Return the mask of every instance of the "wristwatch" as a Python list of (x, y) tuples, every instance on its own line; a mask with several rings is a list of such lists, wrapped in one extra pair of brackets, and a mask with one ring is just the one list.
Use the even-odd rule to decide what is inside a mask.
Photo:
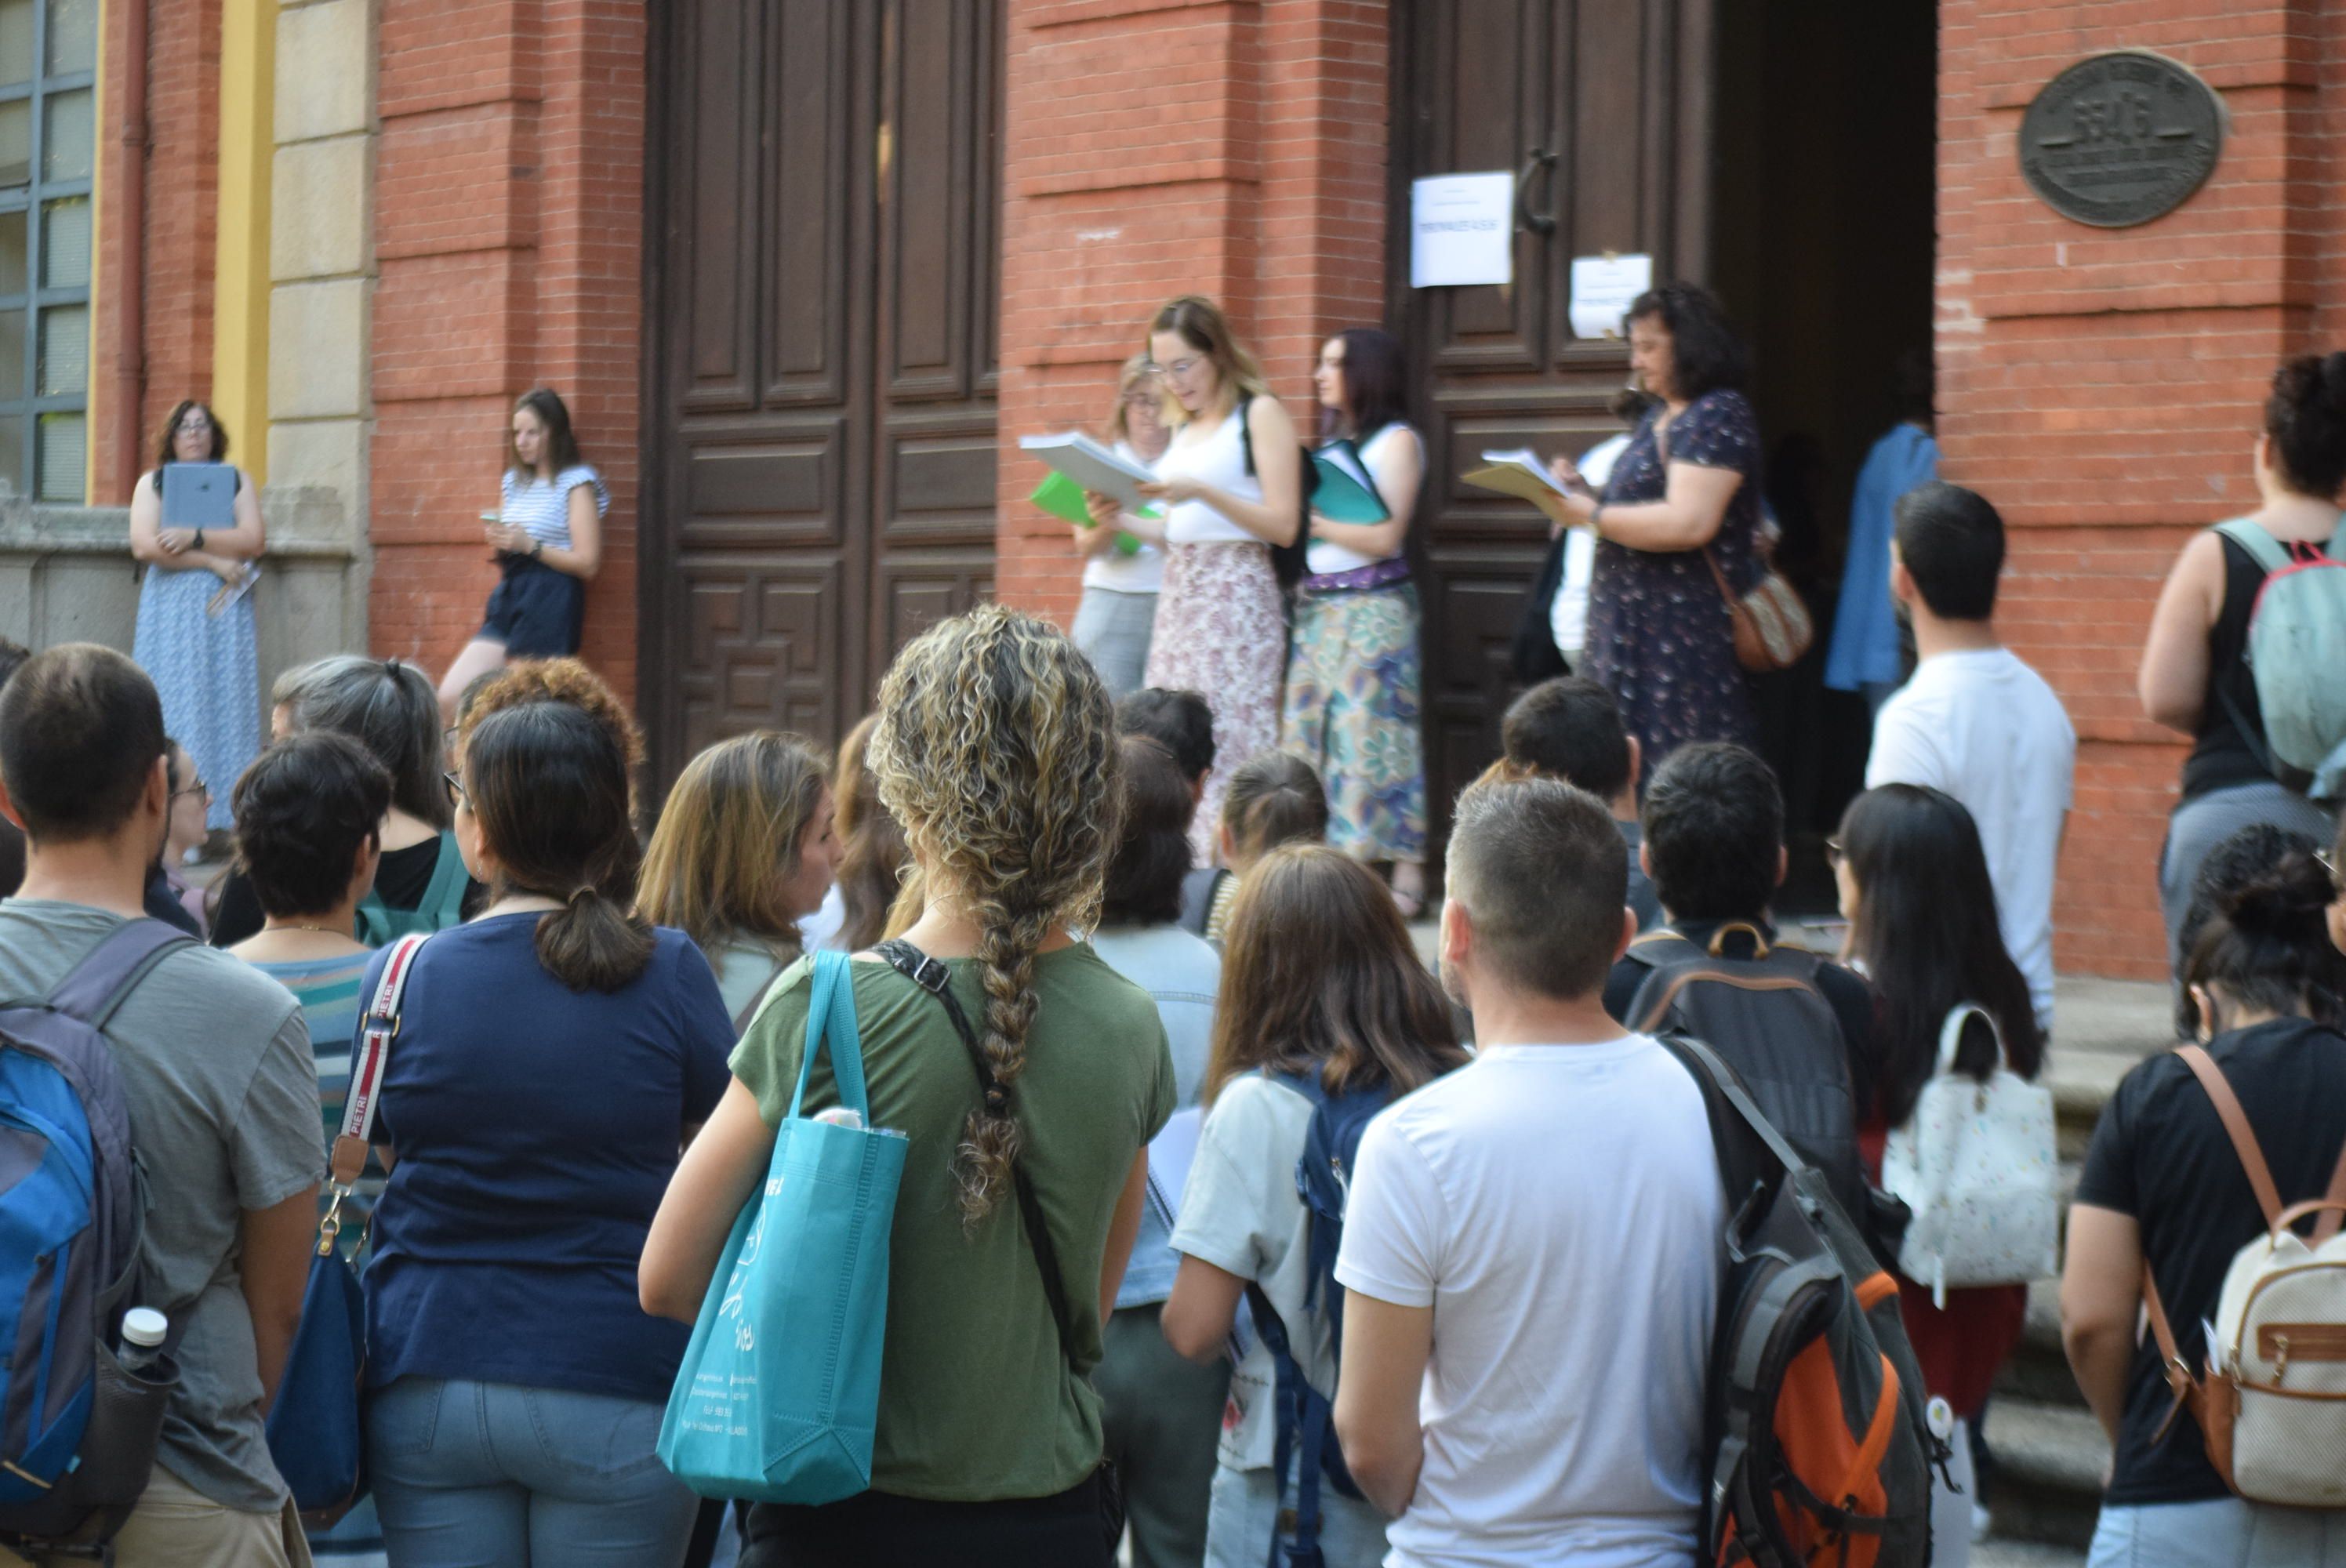
[(1591, 533), (1599, 538), (1602, 538), (1600, 520), (1605, 503), (1599, 501), (1593, 506), (1587, 521)]
[(528, 553), (529, 558), (536, 560), (541, 558), (544, 548), (544, 540), (533, 538)]
[(202, 550), (204, 544), (204, 530), (199, 527), (194, 530), (191, 547), (198, 550)]

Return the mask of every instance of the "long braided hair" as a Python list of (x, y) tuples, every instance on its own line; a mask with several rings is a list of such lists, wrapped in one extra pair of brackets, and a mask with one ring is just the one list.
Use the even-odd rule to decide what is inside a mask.
[[(996, 1078), (1007, 1089), (1022, 1073), (1036, 1003), (1033, 987), (1035, 953), (1053, 932), (1095, 925), (1106, 865), (1114, 846), (1118, 759), (1108, 695), (1090, 664), (1056, 626), (996, 606), (987, 606), (936, 625), (905, 647), (883, 680), (867, 755), (882, 802), (903, 828), (932, 889), (968, 911), (980, 929), (975, 951), (986, 999), (977, 1031)], [(969, 1118), (954, 1163), (964, 1223), (974, 1227), (1005, 1196), (1024, 1133), (1006, 1105), (981, 1104)]]

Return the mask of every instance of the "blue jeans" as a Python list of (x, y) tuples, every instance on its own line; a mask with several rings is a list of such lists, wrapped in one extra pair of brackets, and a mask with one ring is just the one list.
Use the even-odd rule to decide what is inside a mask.
[(2207, 1501), (2103, 1507), (2089, 1551), (2087, 1568), (2346, 1568), (2346, 1511), (2318, 1511), (2254, 1503), (2234, 1497)]
[(410, 1376), (374, 1392), (367, 1414), (368, 1457), (390, 1563), (403, 1568), (675, 1568), (688, 1543), (699, 1501), (667, 1471), (653, 1451), (663, 1412), (659, 1404), (585, 1393)]

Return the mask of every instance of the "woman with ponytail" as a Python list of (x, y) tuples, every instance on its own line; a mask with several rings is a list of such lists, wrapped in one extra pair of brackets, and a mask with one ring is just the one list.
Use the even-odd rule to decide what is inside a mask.
[[(2243, 827), (2262, 821), (2327, 842), (2336, 829), (2332, 812), (2301, 793), (2308, 780), (2276, 760), (2267, 742), (2258, 687), (2246, 657), (2249, 630), (2270, 573), (2227, 524), (2195, 535), (2176, 561), (2155, 611), (2138, 672), (2138, 693), (2146, 717), (2192, 738), (2160, 863), (2160, 897), (2173, 965), (2186, 959), (2178, 942), (2199, 864), (2208, 851)], [(2346, 558), (2339, 497), (2346, 483), (2346, 351), (2292, 359), (2276, 370), (2252, 454), (2260, 506), (2244, 518), (2250, 543), (2270, 544), (2295, 559)]]
[(678, 1154), (723, 1094), (732, 1027), (709, 965), (684, 932), (648, 925), (630, 913), (636, 858), (625, 736), (585, 706), (539, 697), (472, 717), (453, 788), (455, 832), (471, 873), (489, 887), (491, 902), (474, 921), (434, 935), (416, 952), (384, 1073), (375, 1135), (390, 1176), (373, 1224), (374, 1259), (364, 1276), (370, 1320), (368, 1453), (389, 1555), (404, 1568), (481, 1563), (671, 1568), (683, 1558), (698, 1502), (654, 1457), (654, 1441), (688, 1334), (639, 1308), (635, 1262)]
[[(1107, 693), (1087, 660), (1054, 627), (995, 606), (936, 625), (903, 650), (884, 680), (868, 755), (882, 802), (904, 830), (925, 903), (900, 949), (857, 954), (851, 969), (872, 1122), (910, 1140), (891, 1234), (889, 1297), (870, 1492), (825, 1507), (760, 1504), (749, 1513), (744, 1564), (1107, 1565), (1121, 1532), (1103, 1458), (1101, 1402), (1089, 1380), (1141, 1217), (1148, 1143), (1174, 1109), (1176, 1081), (1157, 1005), (1075, 935), (1096, 923), (1116, 828), (1119, 762)], [(764, 1172), (802, 1059), (811, 964), (786, 972), (732, 1056), (734, 1083), (672, 1181), (645, 1248), (639, 1278), (647, 1308), (686, 1322), (696, 1316), (737, 1213)], [(939, 960), (954, 1009), (898, 969), (889, 953), (917, 969)], [(1028, 1233), (1016, 1187), (1030, 1185), (1047, 1234)], [(830, 1073), (817, 1066), (807, 1109), (831, 1101)]]
[[(2199, 1371), (2203, 1319), (2214, 1320), (2224, 1278), (2238, 1249), (2267, 1230), (2267, 1218), (2214, 1103), (2181, 1056), (2168, 1052), (2132, 1069), (2106, 1105), (2087, 1154), (2069, 1220), (2061, 1304), (2065, 1346), (2083, 1393), (2116, 1444), (2116, 1460), (2088, 1561), (2089, 1568), (2154, 1562), (2181, 1568), (2336, 1568), (2346, 1563), (2346, 1512), (2253, 1503), (2231, 1494), (2207, 1455), (2198, 1424), (2187, 1413), (2168, 1420), (2172, 1401), (2154, 1336), (2137, 1338), (2146, 1261), (2182, 1353)], [(2196, 1009), (2200, 1043), (2238, 1100), (2284, 1207), (2322, 1196), (2346, 1148), (2346, 1034), (2340, 1033), (2346, 959), (2331, 942), (2327, 914), (2336, 893), (2329, 871), (2313, 853), (2299, 851), (2223, 892), (2186, 961), (2183, 976)]]

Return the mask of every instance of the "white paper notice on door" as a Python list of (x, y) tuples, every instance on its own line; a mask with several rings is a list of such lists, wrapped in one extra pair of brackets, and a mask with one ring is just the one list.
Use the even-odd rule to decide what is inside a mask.
[(1418, 288), (1508, 284), (1512, 281), (1514, 175), (1503, 171), (1422, 178), (1412, 182), (1412, 287)]
[(1651, 288), (1652, 260), (1648, 254), (1576, 256), (1571, 262), (1569, 319), (1574, 337), (1586, 340), (1625, 335), (1624, 313), (1637, 296)]

